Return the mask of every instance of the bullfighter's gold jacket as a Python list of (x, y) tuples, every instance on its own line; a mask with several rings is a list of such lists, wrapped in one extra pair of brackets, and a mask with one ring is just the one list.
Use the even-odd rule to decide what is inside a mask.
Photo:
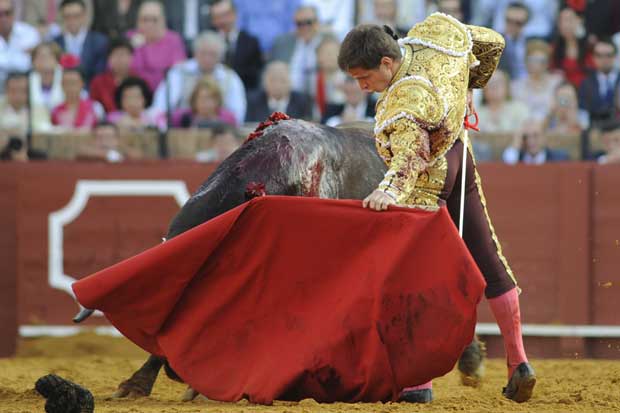
[(476, 26), (467, 26), (450, 16), (440, 13), (434, 13), (410, 30), (407, 37), (399, 40), (403, 55), (400, 68), (377, 102), (375, 133), (377, 150), (388, 166), (388, 171), (378, 187), (396, 200), (399, 205), (437, 206), (446, 179), (447, 165), (444, 155), (464, 133), (463, 124), (466, 113), (467, 92), (469, 88), (483, 88), (496, 68), (505, 44), (502, 36), (493, 30)]

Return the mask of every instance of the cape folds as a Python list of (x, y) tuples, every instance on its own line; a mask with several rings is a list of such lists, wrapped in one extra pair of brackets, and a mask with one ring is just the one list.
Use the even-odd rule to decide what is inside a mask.
[(477, 306), (486, 284), (445, 209), (433, 212), (393, 207), (380, 213), (361, 208), (361, 202), (268, 196), (254, 199), (183, 234), (116, 265), (76, 282), (73, 287), (79, 302), (87, 308), (100, 309), (123, 334), (149, 352), (166, 357), (174, 370), (192, 387), (212, 400), (236, 401), (246, 397), (252, 402), (270, 404), (274, 399), (293, 400), (313, 398), (319, 401), (384, 401), (396, 399), (403, 387), (421, 384), (450, 371), (474, 333)]

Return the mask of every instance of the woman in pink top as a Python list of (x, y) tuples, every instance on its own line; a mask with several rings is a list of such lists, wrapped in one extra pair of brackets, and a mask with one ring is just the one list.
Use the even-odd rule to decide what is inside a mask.
[(166, 71), (176, 63), (183, 61), (187, 58), (184, 43), (180, 35), (174, 31), (167, 30), (163, 6), (157, 1), (146, 1), (141, 5), (138, 15), (137, 31), (130, 33), (131, 42), (135, 48), (132, 65), (132, 71), (147, 81), (151, 90), (155, 90), (164, 77)]
[(51, 116), (52, 124), (68, 130), (80, 130), (89, 131), (94, 127), (98, 120), (94, 102), (89, 99), (82, 99), (81, 94), (84, 84), (83, 76), (78, 68), (65, 68), (62, 77), (62, 85), (65, 96), (65, 101), (53, 109)]

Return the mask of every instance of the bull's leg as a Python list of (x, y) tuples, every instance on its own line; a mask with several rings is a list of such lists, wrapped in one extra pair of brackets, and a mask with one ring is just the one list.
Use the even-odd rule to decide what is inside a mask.
[(189, 385), (182, 398), (183, 403), (184, 402), (188, 402), (193, 400), (200, 394), (190, 386)]
[[(164, 370), (167, 376), (172, 380), (183, 383), (183, 381), (178, 375), (172, 368), (166, 359), (164, 362)], [(200, 394), (189, 385), (187, 389), (181, 399), (184, 402), (188, 402), (193, 400)]]
[(154, 384), (161, 368), (166, 359), (151, 355), (141, 368), (132, 375), (129, 379), (122, 382), (112, 397), (116, 398), (133, 397), (145, 397), (150, 395)]
[(473, 341), (466, 347), (461, 356), (458, 363), (458, 369), (461, 375), (461, 381), (463, 385), (474, 387), (478, 387), (482, 384), (482, 380), (484, 373), (484, 360), (486, 356), (486, 349), (484, 343), (479, 340), (477, 336), (475, 336)]

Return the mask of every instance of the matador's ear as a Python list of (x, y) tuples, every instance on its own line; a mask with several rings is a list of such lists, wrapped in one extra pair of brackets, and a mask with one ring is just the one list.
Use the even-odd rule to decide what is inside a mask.
[(383, 30), (391, 37), (395, 40), (398, 41), (398, 37), (395, 33), (392, 28), (386, 25), (383, 25)]

